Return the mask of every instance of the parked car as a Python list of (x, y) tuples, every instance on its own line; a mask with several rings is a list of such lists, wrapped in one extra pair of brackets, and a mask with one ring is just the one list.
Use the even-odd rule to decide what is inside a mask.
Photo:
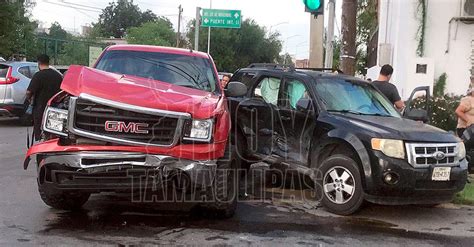
[[(234, 213), (236, 202), (235, 170), (239, 168), (239, 163), (234, 154), (234, 147), (228, 141), (230, 121), (226, 98), (220, 85), (212, 58), (208, 54), (188, 50), (162, 47), (131, 45), (115, 45), (105, 49), (94, 68), (82, 66), (70, 66), (61, 86), (63, 91), (52, 98), (45, 112), (43, 127), (47, 139), (28, 150), (24, 166), (26, 170), (32, 155), (37, 155), (38, 186), (41, 197), (46, 204), (54, 208), (74, 209), (83, 205), (91, 194), (109, 191), (144, 195), (142, 189), (167, 188), (174, 195), (183, 193), (192, 202), (219, 217), (229, 217)], [(227, 89), (226, 94), (232, 96), (244, 95), (246, 91), (245, 85), (233, 82)], [(137, 171), (140, 179), (132, 177)]]
[(466, 149), (460, 139), (451, 134), (421, 122), (427, 118), (427, 109), (408, 109), (405, 117), (413, 118), (419, 121), (404, 118), (382, 94), (372, 84), (350, 76), (307, 69), (296, 69), (274, 65), (252, 66), (238, 70), (231, 79), (231, 82), (243, 82), (249, 89), (245, 97), (229, 97), (234, 137), (237, 141), (238, 150), (248, 162), (265, 161), (283, 174), (292, 172), (307, 175), (321, 193), (322, 204), (331, 212), (342, 215), (348, 215), (357, 211), (364, 201), (383, 204), (397, 205), (406, 204), (437, 204), (451, 200), (454, 194), (464, 188), (467, 177)]
[(24, 115), (27, 105), (25, 102), (26, 96), (26, 91), (32, 77), (38, 70), (38, 66), (37, 63), (29, 62), (0, 62), (0, 117), (20, 117), (21, 121), (26, 124), (29, 120)]
[(31, 120), (30, 116), (25, 114), (26, 109), (29, 105), (25, 102), (27, 89), (34, 74), (38, 71), (38, 67), (37, 63), (31, 62), (25, 62), (14, 61), (10, 62), (0, 62), (0, 117), (19, 117), (22, 124), (30, 124), (32, 120)]

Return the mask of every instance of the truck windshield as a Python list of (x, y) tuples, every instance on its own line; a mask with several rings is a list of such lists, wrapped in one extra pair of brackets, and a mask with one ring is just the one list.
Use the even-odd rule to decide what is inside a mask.
[(118, 74), (129, 75), (156, 80), (176, 85), (198, 89), (212, 92), (216, 90), (216, 84), (217, 80), (211, 63), (208, 59), (192, 56), (154, 52), (132, 51), (112, 50), (114, 51), (107, 51), (97, 64), (96, 68), (101, 70)]
[(361, 82), (354, 82), (341, 79), (322, 79), (317, 82), (316, 86), (317, 94), (325, 106), (327, 111), (332, 112), (339, 112), (356, 114), (361, 115), (372, 115), (379, 116), (396, 117), (400, 118), (400, 115), (393, 106), (383, 95), (373, 88), (370, 84)]

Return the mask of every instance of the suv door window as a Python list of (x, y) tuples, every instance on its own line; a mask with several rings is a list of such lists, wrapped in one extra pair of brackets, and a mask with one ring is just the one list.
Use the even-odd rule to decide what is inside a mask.
[(263, 77), (257, 85), (253, 91), (253, 95), (252, 96), (257, 98), (261, 98), (267, 103), (274, 104), (272, 105), (277, 105), (280, 86), (281, 81), (279, 78), (273, 77)]
[(246, 88), (251, 88), (254, 77), (255, 79), (256, 73), (252, 72), (237, 72), (236, 75), (231, 78), (231, 81), (237, 81), (242, 83), (248, 87)]
[(280, 100), (279, 106), (289, 108), (293, 110), (296, 110), (298, 105), (298, 101), (306, 99), (307, 100), (311, 100), (309, 94), (309, 93), (304, 84), (304, 83), (298, 80), (290, 79), (285, 84), (285, 88), (283, 89), (282, 96)]
[(28, 66), (22, 66), (24, 67), (20, 67), (18, 70), (19, 73), (30, 79), (32, 78), (32, 74), (31, 76), (29, 68)]
[(29, 68), (30, 70), (31, 78), (33, 77), (35, 73), (39, 71), (38, 66), (30, 66)]

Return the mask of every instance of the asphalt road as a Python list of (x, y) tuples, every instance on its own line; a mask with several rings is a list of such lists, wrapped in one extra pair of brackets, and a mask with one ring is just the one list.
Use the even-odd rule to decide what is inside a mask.
[[(25, 145), (26, 131), (25, 127), (17, 127), (15, 121), (0, 121), (0, 246), (33, 245), (143, 245), (166, 244), (218, 245), (318, 245), (322, 246), (337, 245), (365, 246), (369, 245), (400, 246), (436, 246), (441, 245), (474, 246), (474, 207), (461, 207), (448, 204), (434, 208), (427, 208), (412, 206), (396, 207), (368, 205), (358, 214), (348, 217), (339, 217), (326, 212), (314, 203), (287, 199), (280, 197), (263, 200), (247, 200), (239, 202), (236, 216), (227, 220), (209, 220), (190, 210), (169, 210), (176, 208), (172, 205), (155, 205), (131, 203), (123, 197), (110, 194), (94, 195), (80, 212), (69, 212), (51, 209), (42, 202), (37, 192), (35, 168), (23, 171), (22, 162), (26, 149)], [(276, 195), (288, 193), (277, 189), (266, 189)]]

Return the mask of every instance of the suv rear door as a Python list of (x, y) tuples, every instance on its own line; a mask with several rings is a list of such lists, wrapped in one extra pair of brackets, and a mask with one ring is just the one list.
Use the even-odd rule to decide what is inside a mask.
[(242, 130), (247, 137), (247, 148), (250, 155), (257, 155), (264, 159), (266, 156), (270, 156), (274, 150), (273, 144), (275, 115), (277, 110), (277, 104), (281, 81), (281, 76), (276, 74), (268, 73), (261, 73), (254, 82), (246, 99), (241, 101), (236, 110), (236, 117), (240, 123)]

